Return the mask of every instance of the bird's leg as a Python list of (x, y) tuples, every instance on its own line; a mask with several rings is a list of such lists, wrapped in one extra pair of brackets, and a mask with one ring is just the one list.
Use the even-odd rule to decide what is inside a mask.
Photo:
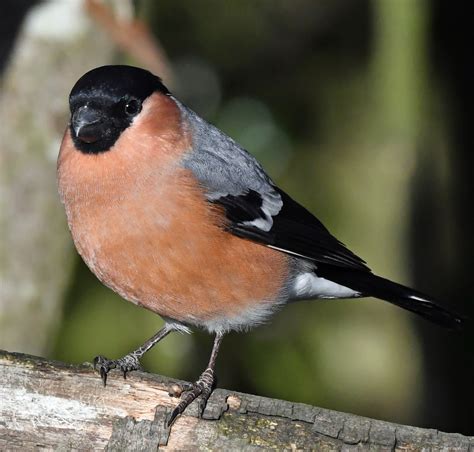
[(182, 386), (183, 395), (179, 404), (175, 408), (171, 414), (167, 419), (166, 423), (168, 427), (172, 425), (177, 416), (183, 413), (188, 406), (196, 399), (199, 397), (199, 416), (202, 416), (206, 404), (213, 390), (215, 381), (215, 367), (217, 355), (224, 335), (223, 333), (217, 333), (215, 339), (209, 362), (207, 367), (196, 382), (192, 383), (188, 383)]
[(103, 356), (98, 356), (94, 358), (94, 368), (99, 371), (99, 372), (105, 387), (107, 379), (107, 375), (109, 371), (115, 368), (119, 368), (123, 373), (125, 379), (127, 372), (140, 369), (141, 368), (139, 360), (143, 355), (172, 331), (176, 329), (172, 326), (167, 324), (140, 347), (121, 358), (116, 360), (110, 360)]

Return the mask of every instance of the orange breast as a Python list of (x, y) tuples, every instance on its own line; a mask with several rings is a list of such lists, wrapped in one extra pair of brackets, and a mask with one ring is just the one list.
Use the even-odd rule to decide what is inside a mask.
[[(190, 146), (177, 116), (174, 124), (170, 123), (166, 141), (149, 132), (157, 115), (148, 114), (144, 107), (140, 120), (123, 133), (112, 150), (98, 155), (86, 155), (74, 150), (69, 132), (65, 133), (58, 165), (58, 178), (61, 196), (65, 205), (69, 224), (77, 249), (87, 264), (102, 282), (127, 299), (143, 306), (165, 317), (193, 324), (204, 324), (222, 319), (245, 318), (246, 312), (272, 305), (280, 300), (289, 271), (288, 257), (279, 252), (234, 236), (222, 229), (224, 217), (219, 209), (208, 204), (190, 172), (179, 166), (179, 154)], [(153, 110), (153, 103), (146, 108)], [(167, 127), (161, 120), (161, 127)]]

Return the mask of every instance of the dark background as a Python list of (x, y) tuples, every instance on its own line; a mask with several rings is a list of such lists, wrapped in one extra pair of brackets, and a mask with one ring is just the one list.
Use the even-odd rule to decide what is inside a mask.
[[(472, 123), (472, 40), (467, 38), (474, 21), (462, 2), (390, 0), (262, 1), (139, 1), (132, 3), (137, 18), (150, 26), (167, 55), (174, 77), (169, 82), (177, 96), (241, 143), (261, 161), (278, 184), (318, 216), (349, 247), (366, 259), (375, 272), (414, 286), (443, 300), (445, 305), (473, 318), (474, 309), (471, 259), (474, 253), (472, 201), (473, 188)], [(446, 331), (391, 306), (372, 300), (299, 303), (287, 307), (275, 316), (272, 323), (245, 334), (232, 333), (225, 339), (218, 361), (219, 387), (288, 399), (387, 420), (474, 435), (474, 366), (473, 362), (474, 330), (470, 322), (462, 333)], [(160, 318), (124, 302), (98, 283), (78, 258), (64, 297), (62, 319), (45, 353), (70, 363), (90, 360), (99, 353), (112, 358), (125, 354), (159, 329)], [(207, 363), (212, 339), (202, 332), (191, 336), (173, 335), (144, 358), (146, 369), (193, 381)], [(0, 19), (0, 61), (4, 70), (13, 54), (23, 15), (30, 11), (36, 2), (6, 1)], [(117, 50), (113, 61), (138, 64), (131, 56)]]

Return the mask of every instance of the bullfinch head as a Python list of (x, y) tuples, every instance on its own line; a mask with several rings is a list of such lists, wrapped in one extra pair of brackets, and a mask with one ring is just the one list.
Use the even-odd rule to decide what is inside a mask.
[(72, 89), (69, 100), (71, 114), (70, 127), (70, 133), (76, 149), (84, 153), (93, 154), (105, 152), (111, 149), (121, 135), (132, 123), (142, 110), (144, 101), (155, 92), (169, 96), (169, 92), (162, 82), (160, 78), (145, 70), (129, 66), (117, 65), (98, 67), (88, 72), (79, 79)]

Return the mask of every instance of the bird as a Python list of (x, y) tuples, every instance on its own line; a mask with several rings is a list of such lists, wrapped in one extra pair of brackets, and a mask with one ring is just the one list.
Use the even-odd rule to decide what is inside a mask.
[(159, 77), (144, 69), (125, 65), (108, 65), (91, 69), (76, 82), (69, 95), (70, 118), (60, 148), (57, 165), (58, 190), (75, 246), (82, 259), (101, 282), (127, 300), (160, 315), (165, 325), (140, 347), (121, 358), (112, 360), (100, 355), (93, 360), (105, 386), (109, 371), (116, 368), (125, 374), (140, 368), (140, 358), (171, 332), (190, 332), (192, 328), (202, 329), (215, 336), (208, 365), (195, 382), (183, 385), (176, 394), (181, 399), (165, 421), (169, 427), (196, 398), (201, 415), (216, 383), (215, 366), (223, 336), (232, 331), (245, 331), (265, 322), (288, 302), (311, 299), (351, 299), (371, 296), (391, 303), (447, 328), (459, 328), (465, 319), (440, 305), (433, 297), (374, 274), (364, 261), (345, 246), (310, 212), (278, 187), (255, 158), (229, 136), (203, 119), (182, 103), (168, 90)]

